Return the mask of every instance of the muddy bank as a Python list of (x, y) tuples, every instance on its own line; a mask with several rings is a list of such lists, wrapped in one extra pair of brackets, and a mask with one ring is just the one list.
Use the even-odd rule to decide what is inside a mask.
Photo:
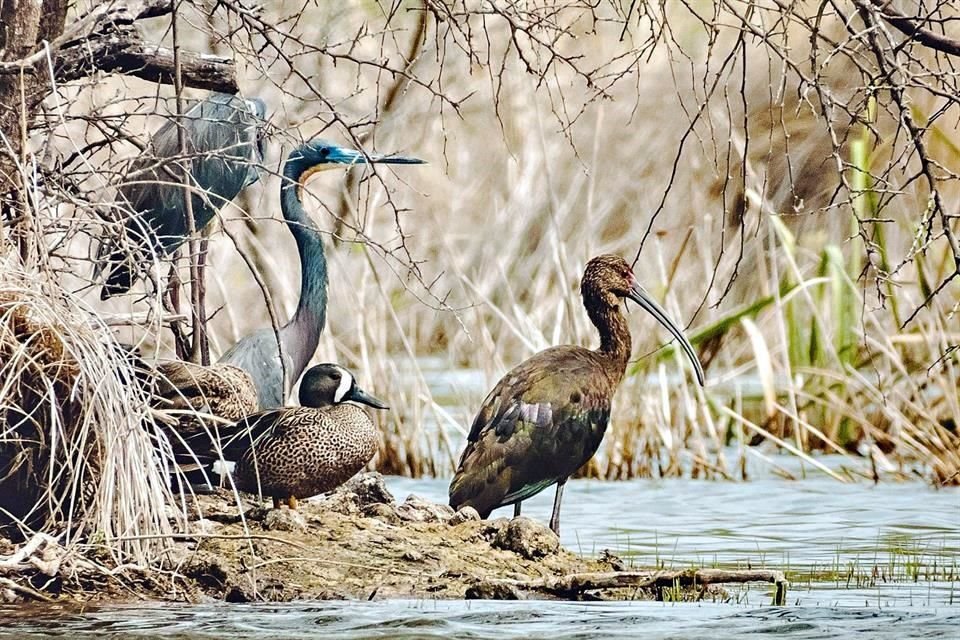
[(724, 597), (712, 584), (759, 580), (786, 585), (779, 574), (732, 575), (693, 570), (682, 572), (629, 571), (618, 558), (602, 551), (597, 558), (582, 558), (561, 547), (555, 534), (542, 524), (528, 518), (481, 520), (472, 508), (459, 511), (412, 496), (397, 502), (377, 473), (358, 476), (326, 498), (301, 503), (299, 510), (270, 510), (248, 500), (242, 512), (228, 492), (197, 497), (192, 506), (190, 533), (171, 539), (158, 569), (119, 568), (106, 557), (96, 558), (63, 551), (51, 538), (14, 548), (0, 563), (0, 594), (5, 601), (50, 599), (62, 602), (125, 601), (145, 599), (197, 602), (211, 599), (235, 602), (324, 599), (437, 598), (498, 598), (629, 599), (663, 597), (666, 588), (671, 598)]
[(355, 479), (323, 500), (302, 503), (298, 511), (255, 508), (246, 511), (241, 522), (236, 506), (228, 496), (209, 496), (201, 499), (202, 518), (195, 523), (205, 534), (180, 548), (176, 564), (177, 571), (196, 584), (205, 595), (234, 601), (347, 598), (352, 599), (391, 598), (460, 598), (485, 595), (475, 590), (489, 579), (527, 580), (586, 571), (607, 571), (617, 568), (616, 559), (583, 559), (562, 548), (551, 530), (528, 518), (483, 520), (470, 508), (454, 514), (453, 509), (411, 496), (398, 503), (375, 473)]

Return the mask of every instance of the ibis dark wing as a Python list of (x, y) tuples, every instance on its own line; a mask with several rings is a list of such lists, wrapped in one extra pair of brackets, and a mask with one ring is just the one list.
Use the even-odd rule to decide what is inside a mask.
[(485, 517), (493, 508), (528, 498), (554, 483), (569, 476), (593, 455), (601, 441), (609, 419), (610, 399), (606, 374), (593, 352), (577, 347), (564, 346), (546, 350), (534, 356), (506, 374), (484, 401), (468, 436), (468, 442), (450, 489), (451, 504), (455, 507), (472, 505)]

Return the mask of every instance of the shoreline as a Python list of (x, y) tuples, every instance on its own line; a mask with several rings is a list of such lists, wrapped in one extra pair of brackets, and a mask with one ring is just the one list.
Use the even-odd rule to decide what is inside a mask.
[(0, 551), (0, 589), (6, 602), (38, 601), (81, 605), (154, 601), (198, 603), (217, 601), (229, 602), (402, 599), (530, 599), (599, 600), (661, 599), (669, 588), (669, 597), (691, 600), (724, 596), (717, 583), (760, 581), (776, 583), (776, 601), (784, 601), (786, 582), (780, 572), (736, 572), (690, 569), (680, 571), (636, 570), (605, 550), (596, 557), (581, 557), (562, 547), (557, 537), (544, 525), (528, 518), (481, 520), (473, 509), (454, 510), (412, 495), (402, 502), (395, 501), (378, 473), (361, 474), (322, 499), (302, 502), (299, 510), (250, 507), (241, 515), (230, 493), (222, 491), (192, 499), (191, 533), (172, 536), (155, 568), (121, 567), (106, 557), (85, 557), (68, 552), (49, 537), (32, 539), (9, 554)]

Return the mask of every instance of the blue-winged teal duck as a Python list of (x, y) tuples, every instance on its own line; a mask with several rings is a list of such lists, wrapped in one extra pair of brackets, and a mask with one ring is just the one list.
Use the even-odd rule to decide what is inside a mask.
[(272, 497), (276, 509), (284, 500), (292, 508), (296, 508), (298, 499), (313, 496), (334, 489), (362, 469), (376, 454), (379, 444), (379, 435), (373, 420), (358, 404), (386, 410), (385, 404), (361, 389), (350, 372), (335, 364), (320, 364), (311, 368), (304, 374), (299, 391), (300, 407), (290, 407), (257, 413), (226, 427), (219, 426), (219, 456), (215, 446), (207, 449), (211, 472), (225, 478), (229, 474), (238, 490)]

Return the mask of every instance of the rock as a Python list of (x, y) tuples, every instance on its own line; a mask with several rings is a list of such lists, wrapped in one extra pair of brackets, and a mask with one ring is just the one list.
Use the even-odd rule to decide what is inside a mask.
[(482, 539), (492, 543), (500, 534), (503, 529), (505, 529), (509, 522), (508, 518), (496, 518), (496, 519), (484, 521), (479, 532)]
[(627, 568), (626, 563), (618, 556), (608, 549), (602, 549), (598, 561), (605, 563), (614, 571), (625, 571)]
[(382, 475), (378, 473), (368, 473), (356, 476), (337, 488), (318, 503), (322, 509), (346, 515), (355, 515), (364, 511), (366, 507), (378, 504), (390, 505), (394, 504), (394, 498), (385, 485)]
[(378, 503), (374, 503), (364, 507), (362, 511), (363, 515), (367, 517), (376, 519), (391, 525), (395, 525), (400, 524), (401, 520), (397, 512), (397, 508), (392, 504)]
[(559, 539), (552, 530), (533, 520), (521, 516), (511, 520), (499, 532), (494, 539), (493, 546), (497, 548), (512, 551), (528, 559), (533, 560), (556, 553), (560, 547)]
[(492, 580), (480, 580), (467, 588), (464, 595), (465, 599), (506, 600), (520, 600), (525, 599), (522, 593), (515, 586)]
[(256, 601), (256, 595), (242, 585), (234, 584), (228, 588), (224, 595), (224, 601), (231, 603), (246, 603)]
[(401, 556), (401, 560), (418, 563), (423, 562), (424, 556), (420, 553), (416, 551), (412, 550), (406, 550)]
[(454, 510), (448, 505), (436, 504), (414, 495), (409, 495), (405, 502), (397, 507), (397, 513), (402, 520), (413, 522), (438, 522), (445, 523), (454, 517)]
[(388, 489), (380, 473), (373, 472), (357, 475), (336, 489), (334, 493), (351, 493), (357, 496), (357, 505), (361, 508), (373, 504), (391, 504), (395, 502), (395, 498)]
[(350, 492), (342, 492), (338, 490), (317, 503), (321, 509), (349, 516), (360, 513), (359, 498), (357, 494)]
[[(273, 509), (259, 504), (258, 504), (253, 506), (244, 513), (244, 519), (251, 522), (260, 522), (265, 520), (267, 516)], [(241, 520), (237, 514), (235, 522), (240, 522)], [(218, 519), (217, 521), (227, 524), (228, 522)], [(211, 516), (207, 516), (211, 519), (215, 519)]]
[(226, 585), (228, 576), (227, 559), (206, 551), (199, 551), (190, 555), (190, 559), (180, 570), (185, 576), (208, 588), (220, 588)]
[(264, 519), (263, 524), (264, 528), (269, 530), (293, 532), (301, 532), (306, 530), (307, 524), (303, 515), (295, 509), (283, 508), (271, 510)]
[(222, 523), (213, 520), (208, 518), (202, 518), (193, 522), (193, 532), (200, 534), (210, 534), (222, 527)]
[(455, 526), (465, 522), (480, 521), (481, 519), (479, 513), (473, 507), (468, 506), (460, 508), (448, 521), (449, 526)]

